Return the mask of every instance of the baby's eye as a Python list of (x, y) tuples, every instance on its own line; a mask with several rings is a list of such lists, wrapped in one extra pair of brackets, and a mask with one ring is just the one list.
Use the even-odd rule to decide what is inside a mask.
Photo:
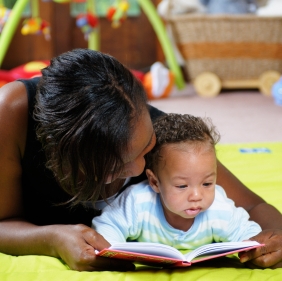
[(207, 187), (212, 185), (212, 183), (205, 183), (202, 185)]
[(179, 185), (175, 187), (180, 188), (182, 189), (187, 187), (187, 185)]

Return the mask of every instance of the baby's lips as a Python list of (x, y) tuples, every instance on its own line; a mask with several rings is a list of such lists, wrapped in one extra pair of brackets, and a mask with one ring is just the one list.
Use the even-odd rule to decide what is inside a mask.
[(189, 209), (186, 209), (185, 211), (187, 215), (191, 216), (195, 216), (201, 212), (201, 208), (193, 208)]

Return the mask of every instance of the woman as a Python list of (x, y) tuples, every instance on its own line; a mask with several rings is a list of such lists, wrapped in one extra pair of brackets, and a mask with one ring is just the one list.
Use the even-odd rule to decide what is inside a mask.
[[(134, 268), (130, 263), (95, 258), (95, 249), (99, 250), (110, 245), (90, 227), (91, 220), (97, 211), (88, 203), (111, 197), (117, 193), (124, 184), (125, 179), (131, 177), (133, 181), (137, 181), (145, 166), (144, 156), (156, 144), (151, 120), (163, 113), (154, 108), (147, 107), (145, 91), (128, 69), (112, 57), (98, 52), (85, 49), (77, 49), (61, 55), (51, 61), (51, 65), (42, 71), (42, 78), (13, 82), (2, 87), (0, 93), (0, 252), (15, 255), (33, 254), (54, 256), (62, 259), (74, 270), (126, 270)], [(237, 206), (242, 206), (248, 211), (252, 219), (259, 223), (263, 229), (271, 228), (276, 229), (282, 227), (282, 216), (278, 211), (249, 190), (230, 173), (222, 164), (218, 163), (218, 184), (224, 187), (228, 196), (234, 200)], [(277, 254), (282, 236), (282, 230), (269, 230), (255, 238), (260, 242), (266, 243), (265, 252), (255, 251), (248, 253), (251, 265), (260, 267), (281, 266), (282, 254)]]

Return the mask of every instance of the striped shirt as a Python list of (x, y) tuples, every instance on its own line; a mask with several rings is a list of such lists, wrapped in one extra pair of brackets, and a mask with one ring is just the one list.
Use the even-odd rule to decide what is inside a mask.
[(242, 241), (258, 234), (261, 230), (260, 226), (256, 223), (249, 220), (249, 215), (242, 207), (235, 207), (234, 202), (226, 196), (224, 189), (216, 184), (215, 191), (215, 198), (213, 204), (205, 211), (198, 214), (195, 218), (192, 227), (187, 231), (180, 230), (174, 228), (166, 221), (159, 194), (155, 193), (145, 180), (141, 183), (129, 187), (121, 194), (109, 205), (104, 208), (101, 216), (95, 217), (92, 221), (92, 227), (106, 239), (111, 244), (128, 241), (151, 242), (166, 244), (181, 250), (191, 250), (212, 242)]

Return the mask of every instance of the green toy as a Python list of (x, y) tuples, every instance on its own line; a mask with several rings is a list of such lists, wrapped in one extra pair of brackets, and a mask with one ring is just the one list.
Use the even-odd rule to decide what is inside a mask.
[[(174, 76), (177, 87), (181, 90), (185, 85), (185, 83), (180, 67), (177, 62), (171, 43), (169, 39), (164, 25), (157, 12), (155, 7), (150, 0), (138, 0), (139, 5), (147, 16), (159, 40), (169, 67)], [(0, 35), (0, 68), (3, 61), (8, 48), (14, 34), (21, 18), (22, 13), (27, 4), (29, 0), (17, 0), (7, 21), (4, 26)], [(89, 35), (88, 44), (88, 48), (98, 50), (99, 48), (99, 36), (97, 32), (93, 32)], [(92, 5), (94, 2), (92, 0)]]

